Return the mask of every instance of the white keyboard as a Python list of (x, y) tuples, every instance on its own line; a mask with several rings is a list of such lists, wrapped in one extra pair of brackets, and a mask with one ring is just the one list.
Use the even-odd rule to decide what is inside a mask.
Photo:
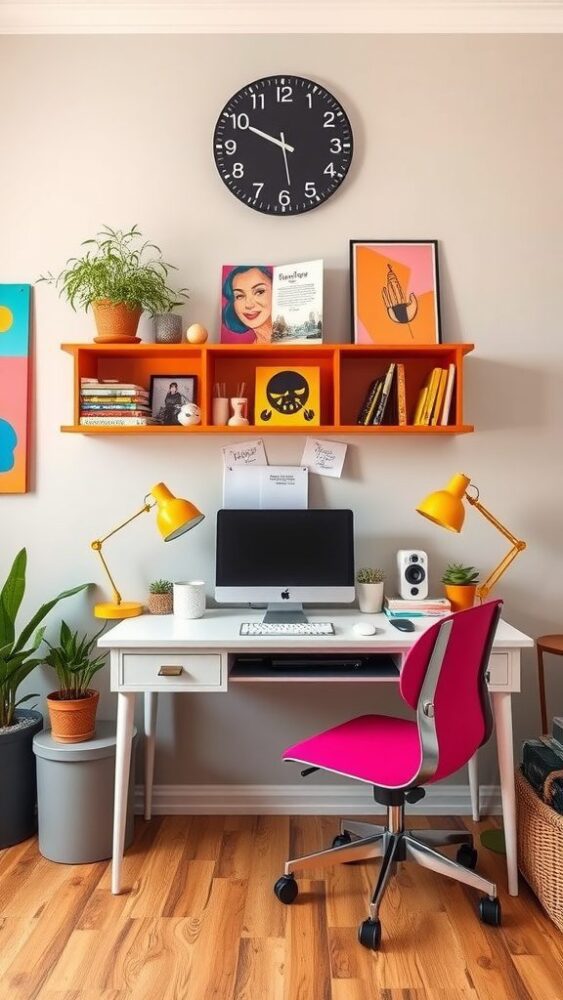
[(281, 635), (298, 636), (319, 636), (332, 635), (335, 633), (334, 626), (331, 622), (315, 623), (260, 623), (242, 623), (240, 627), (240, 634), (244, 636), (277, 636)]

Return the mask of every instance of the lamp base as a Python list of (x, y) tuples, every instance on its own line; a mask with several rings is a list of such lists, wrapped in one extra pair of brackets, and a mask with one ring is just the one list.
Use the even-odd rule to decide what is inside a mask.
[(94, 616), (103, 619), (116, 619), (116, 620), (129, 618), (141, 615), (144, 609), (142, 604), (138, 602), (128, 602), (126, 601), (119, 604), (108, 602), (99, 603), (94, 606)]

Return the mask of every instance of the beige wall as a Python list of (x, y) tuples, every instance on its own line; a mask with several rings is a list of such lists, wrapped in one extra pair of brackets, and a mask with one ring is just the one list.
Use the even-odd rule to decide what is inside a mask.
[[(477, 479), (485, 502), (530, 544), (499, 589), (510, 621), (533, 635), (563, 629), (562, 469), (561, 194), (563, 42), (560, 37), (444, 36), (130, 37), (1, 37), (0, 281), (33, 281), (44, 269), (55, 269), (103, 222), (122, 227), (136, 221), (180, 267), (179, 279), (193, 291), (186, 315), (217, 332), (219, 273), (221, 262), (260, 258), (279, 262), (324, 256), (326, 267), (326, 332), (331, 342), (348, 338), (348, 241), (350, 237), (437, 237), (440, 243), (444, 339), (475, 341), (477, 350), (467, 365), (467, 417), (477, 425), (477, 434), (449, 439), (352, 439), (343, 480), (312, 479), (312, 504), (353, 507), (356, 516), (358, 561), (382, 563), (391, 573), (396, 547), (414, 545), (429, 549), (435, 585), (446, 559), (470, 560), (486, 572), (504, 550), (492, 528), (470, 511), (463, 536), (453, 537), (424, 523), (412, 509), (420, 496), (461, 468)], [(101, 580), (88, 541), (135, 509), (149, 485), (161, 478), (209, 513), (202, 527), (171, 547), (160, 544), (151, 524), (139, 521), (107, 547), (125, 595), (142, 598), (151, 577), (200, 575), (213, 585), (214, 517), (221, 495), (220, 438), (107, 439), (60, 435), (58, 427), (71, 417), (71, 365), (59, 342), (91, 339), (92, 320), (72, 313), (50, 288), (40, 285), (35, 292), (36, 444), (34, 487), (27, 497), (1, 497), (0, 577), (19, 546), (28, 545), (30, 561), (29, 606), (80, 580)], [(357, 143), (353, 167), (344, 187), (328, 205), (298, 219), (269, 219), (242, 206), (225, 190), (213, 166), (210, 135), (225, 98), (256, 77), (282, 71), (310, 76), (331, 88), (349, 110)], [(392, 693), (354, 688), (343, 703), (341, 688), (249, 686), (223, 695), (161, 702), (157, 782), (292, 782), (296, 772), (277, 761), (287, 742), (357, 711), (395, 707)], [(516, 743), (540, 730), (532, 653), (524, 658), (524, 691), (515, 704)], [(273, 463), (299, 461), (303, 440), (267, 439), (268, 456)], [(554, 664), (551, 707), (563, 714), (563, 671)], [(89, 626), (86, 601), (65, 607), (65, 618)], [(491, 750), (485, 756), (484, 783), (497, 781)], [(105, 690), (103, 714), (112, 713), (115, 700)], [(48, 691), (49, 681), (41, 677), (30, 689)]]

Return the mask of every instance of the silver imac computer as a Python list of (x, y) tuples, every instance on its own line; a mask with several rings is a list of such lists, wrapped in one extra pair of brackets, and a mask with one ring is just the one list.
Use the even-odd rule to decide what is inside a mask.
[(217, 514), (216, 564), (216, 581), (215, 596), (218, 603), (266, 603), (268, 607), (264, 622), (307, 622), (302, 606), (304, 602), (319, 604), (352, 602), (355, 597), (353, 514), (351, 510), (252, 510), (222, 509)]

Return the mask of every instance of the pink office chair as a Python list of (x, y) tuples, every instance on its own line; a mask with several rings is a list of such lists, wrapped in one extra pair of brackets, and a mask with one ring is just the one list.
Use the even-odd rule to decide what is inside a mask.
[[(282, 759), (308, 764), (303, 776), (319, 768), (372, 784), (375, 801), (387, 807), (387, 826), (381, 827), (345, 819), (330, 849), (289, 861), (273, 889), (279, 901), (292, 904), (298, 894), (295, 872), (317, 867), (325, 860), (331, 864), (382, 857), (382, 864), (369, 908), (369, 916), (358, 928), (359, 943), (377, 951), (381, 938), (379, 911), (383, 896), (398, 861), (411, 861), (485, 892), (478, 907), (482, 921), (497, 927), (502, 920), (496, 885), (474, 872), (477, 860), (472, 834), (455, 831), (407, 831), (404, 827), (404, 802), (415, 803), (424, 797), (423, 785), (438, 781), (458, 771), (489, 738), (493, 726), (485, 675), (502, 602), (493, 601), (452, 615), (426, 629), (406, 657), (400, 679), (400, 694), (417, 716), (411, 720), (377, 715), (363, 715), (316, 735), (287, 749)], [(457, 862), (436, 851), (436, 847), (458, 844)]]

